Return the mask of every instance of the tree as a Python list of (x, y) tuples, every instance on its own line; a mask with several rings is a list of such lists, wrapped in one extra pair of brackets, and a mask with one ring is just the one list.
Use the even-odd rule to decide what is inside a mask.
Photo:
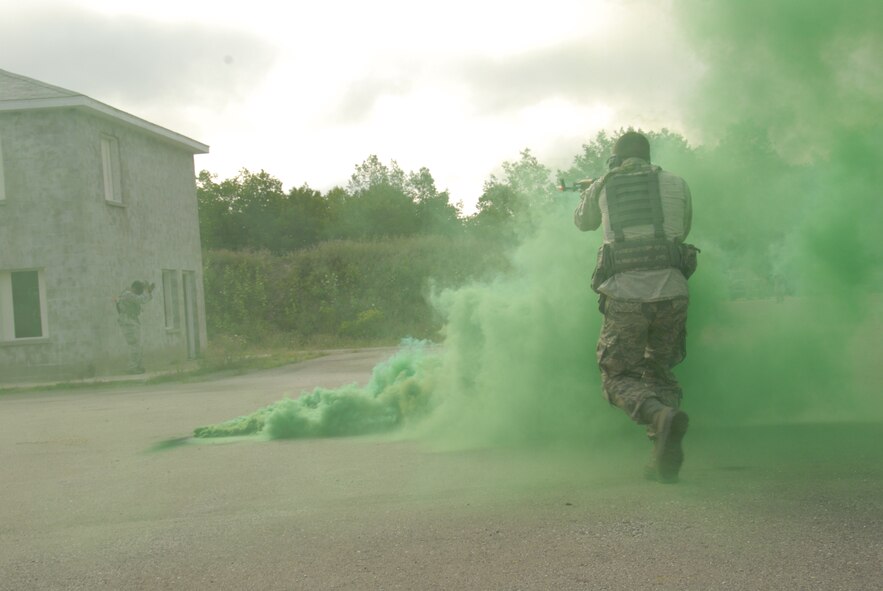
[(354, 196), (371, 188), (383, 185), (404, 191), (405, 179), (405, 174), (394, 160), (389, 167), (383, 164), (376, 155), (370, 155), (362, 164), (356, 165), (356, 170), (351, 176), (347, 189), (348, 193)]
[(504, 162), (502, 166), (504, 174), (504, 183), (510, 187), (521, 196), (527, 205), (548, 202), (553, 198), (554, 188), (551, 178), (551, 170), (539, 162), (529, 149), (524, 149), (520, 154), (520, 159), (513, 162)]
[(363, 239), (388, 236), (412, 235), (417, 229), (416, 206), (406, 194), (404, 188), (404, 173), (394, 160), (390, 167), (382, 163), (376, 155), (370, 155), (363, 163), (356, 165), (355, 171), (351, 176), (345, 191), (340, 190), (334, 191), (332, 208), (334, 225), (331, 237), (347, 239)]
[(203, 169), (197, 177), (197, 200), (201, 242), (204, 248), (211, 249), (219, 248), (234, 249), (242, 248), (244, 241), (244, 236), (237, 224), (236, 215), (233, 210), (231, 197), (224, 189), (221, 184), (215, 182), (216, 176)]
[(397, 236), (408, 236), (417, 233), (419, 228), (416, 204), (401, 190), (386, 184), (378, 184), (346, 198), (339, 209), (337, 233), (341, 238), (356, 239)]
[(493, 178), (485, 182), (482, 194), (477, 203), (478, 211), (470, 221), (472, 227), (485, 234), (495, 237), (511, 234), (512, 225), (517, 213), (523, 208), (520, 195), (510, 186), (502, 183)]
[(225, 181), (233, 195), (233, 211), (239, 214), (240, 226), (245, 237), (245, 247), (257, 250), (265, 249), (277, 253), (285, 252), (281, 239), (286, 230), (282, 222), (286, 197), (280, 180), (273, 177), (263, 170), (255, 174), (244, 169), (233, 181)]
[(430, 172), (425, 166), (418, 171), (409, 173), (405, 185), (406, 192), (417, 205), (417, 213), (421, 232), (425, 234), (450, 234), (460, 228), (459, 212), (458, 208), (452, 205), (447, 191), (438, 192), (435, 182)]
[(362, 163), (357, 165), (344, 194), (338, 193), (333, 207), (336, 226), (335, 232), (339, 237), (358, 239), (393, 236), (406, 236), (418, 233), (449, 233), (459, 226), (458, 210), (451, 205), (447, 191), (439, 192), (430, 171), (424, 167), (417, 172), (405, 173), (394, 160), (389, 166), (382, 163), (376, 155), (371, 155)]
[(228, 204), (224, 202), (216, 188), (217, 186), (214, 180), (215, 176), (206, 170), (201, 170), (197, 176), (196, 182), (199, 226), (201, 242), (204, 248), (221, 248), (223, 243), (221, 236), (223, 232), (223, 227), (229, 208)]
[(330, 225), (330, 202), (317, 191), (305, 184), (289, 191), (280, 220), (285, 231), (279, 233), (278, 251), (284, 252), (312, 246), (327, 238)]
[(582, 152), (575, 157), (573, 166), (563, 175), (574, 180), (588, 178), (599, 178), (608, 170), (607, 163), (608, 159), (612, 153), (615, 139), (602, 130), (591, 141), (582, 145)]
[(483, 231), (501, 236), (512, 236), (518, 221), (529, 222), (532, 208), (536, 206), (544, 206), (553, 199), (554, 186), (551, 180), (551, 171), (539, 162), (528, 148), (520, 152), (520, 159), (516, 161), (507, 161), (502, 164), (503, 179), (493, 175), (485, 182), (483, 192), (477, 203), (478, 212), (472, 221), (473, 226)]
[(197, 178), (197, 191), (202, 242), (205, 248), (268, 250), (275, 253), (282, 253), (314, 244), (323, 239), (329, 220), (329, 205), (319, 193), (304, 185), (285, 194), (281, 181), (264, 171), (253, 173), (243, 168), (236, 177), (218, 183), (210, 173), (202, 171)]

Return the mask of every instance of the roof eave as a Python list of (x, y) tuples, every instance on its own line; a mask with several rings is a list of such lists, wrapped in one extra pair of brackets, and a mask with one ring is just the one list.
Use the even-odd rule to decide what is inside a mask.
[(60, 108), (84, 108), (92, 110), (104, 115), (127, 123), (185, 147), (194, 154), (208, 154), (209, 146), (197, 141), (114, 108), (83, 95), (76, 96), (5, 101), (0, 101), (0, 111), (13, 111)]

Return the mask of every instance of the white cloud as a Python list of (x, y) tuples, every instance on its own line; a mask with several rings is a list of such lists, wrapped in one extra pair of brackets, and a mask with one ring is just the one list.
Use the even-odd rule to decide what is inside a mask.
[(270, 0), (253, 0), (249, 3), (167, 0), (133, 3), (110, 0), (36, 0), (0, 24), (0, 47), (5, 55), (18, 55), (2, 67), (81, 92), (211, 145), (211, 154), (198, 157), (197, 164), (227, 178), (242, 167), (267, 170), (289, 187), (307, 183), (321, 191), (346, 181), (356, 165), (373, 153), (385, 161), (396, 160), (406, 171), (428, 166), (440, 188), (446, 188), (471, 211), (484, 181), (505, 160), (515, 159), (522, 148), (530, 148), (547, 166), (563, 167), (598, 130), (630, 125), (680, 128), (679, 98), (692, 82), (697, 69), (680, 42), (664, 4), (634, 0), (549, 0), (541, 5), (516, 4), (501, 0), (428, 4), (402, 0), (342, 1), (285, 4)]

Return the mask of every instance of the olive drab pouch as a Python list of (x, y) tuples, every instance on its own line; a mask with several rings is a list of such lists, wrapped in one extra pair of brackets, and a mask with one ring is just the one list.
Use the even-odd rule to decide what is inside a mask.
[(609, 250), (611, 275), (626, 271), (641, 270), (653, 270), (671, 267), (680, 268), (680, 252), (677, 246), (673, 242), (663, 239), (651, 238), (649, 239), (632, 240), (610, 243)]
[(679, 267), (685, 278), (689, 279), (696, 270), (698, 266), (698, 254), (702, 251), (692, 244), (682, 243), (679, 245), (680, 253), (680, 265)]
[(599, 294), (599, 287), (612, 275), (612, 262), (609, 245), (605, 243), (599, 248), (597, 256), (596, 265), (591, 278), (591, 286), (592, 290)]
[(597, 294), (602, 284), (617, 273), (634, 270), (651, 270), (667, 268), (677, 268), (688, 280), (697, 268), (700, 249), (691, 244), (679, 243), (656, 239), (622, 242), (620, 243), (605, 243), (599, 248), (595, 267), (591, 280), (591, 287)]

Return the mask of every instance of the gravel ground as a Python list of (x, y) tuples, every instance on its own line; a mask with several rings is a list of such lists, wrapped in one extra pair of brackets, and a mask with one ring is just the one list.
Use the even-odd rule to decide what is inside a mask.
[(689, 432), (687, 442), (688, 459), (679, 485), (661, 485), (639, 478), (647, 444), (639, 439), (611, 442), (606, 449), (433, 451), (416, 442), (369, 438), (186, 445), (152, 453), (146, 451), (161, 441), (188, 434), (196, 426), (229, 419), (306, 388), (366, 381), (373, 364), (389, 355), (388, 349), (337, 354), (285, 368), (200, 383), (26, 392), (0, 395), (0, 590), (329, 589), (851, 590), (883, 590), (883, 425), (876, 423), (746, 427)]

